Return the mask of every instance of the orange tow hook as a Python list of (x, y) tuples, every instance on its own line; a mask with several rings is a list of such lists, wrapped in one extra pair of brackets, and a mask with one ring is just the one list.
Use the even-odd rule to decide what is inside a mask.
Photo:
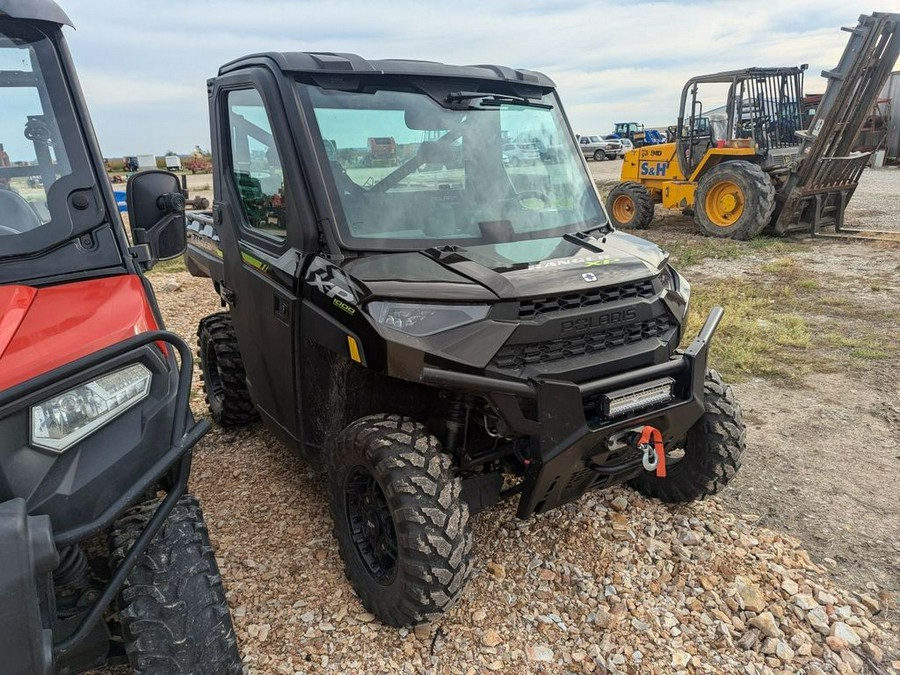
[(649, 471), (655, 470), (656, 476), (662, 478), (666, 477), (665, 454), (665, 450), (661, 432), (657, 428), (647, 425), (642, 428), (640, 437), (637, 444), (638, 449), (644, 452), (643, 464), (645, 469)]

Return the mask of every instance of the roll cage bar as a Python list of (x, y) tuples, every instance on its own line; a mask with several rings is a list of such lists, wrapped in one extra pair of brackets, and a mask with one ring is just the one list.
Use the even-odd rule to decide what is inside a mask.
[[(698, 98), (699, 84), (729, 84), (725, 107), (727, 116), (727, 135), (739, 138), (753, 138), (760, 153), (766, 154), (771, 148), (789, 147), (799, 144), (794, 132), (802, 130), (801, 102), (803, 94), (803, 76), (808, 66), (804, 64), (796, 67), (756, 68), (728, 71), (694, 77), (687, 81), (682, 91), (676, 133), (678, 158), (685, 171), (699, 163), (703, 153), (692, 153), (690, 163), (687, 151), (709, 133), (709, 146), (714, 146), (716, 140), (731, 140), (731, 138), (715, 139), (711, 125), (704, 134), (702, 101)], [(690, 109), (686, 117), (689, 95)]]

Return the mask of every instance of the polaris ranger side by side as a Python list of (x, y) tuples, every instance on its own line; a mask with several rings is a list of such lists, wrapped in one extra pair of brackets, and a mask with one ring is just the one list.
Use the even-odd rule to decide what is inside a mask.
[(61, 28), (71, 22), (52, 0), (0, 0), (0, 133), (6, 160), (0, 168), (0, 660), (3, 675), (72, 674), (107, 664), (130, 665), (135, 672), (158, 675), (240, 673), (241, 666), (224, 591), (199, 504), (186, 490), (193, 446), (208, 429), (208, 422), (194, 422), (188, 407), (192, 367), (190, 347), (165, 329), (149, 283), (141, 273), (158, 259), (181, 255), (185, 242), (180, 186), (163, 172), (140, 174), (127, 185), (134, 247), (127, 240)]
[[(212, 415), (222, 425), (244, 424), (260, 417), (281, 440), (327, 474), (334, 529), (349, 577), (363, 603), (386, 624), (409, 625), (432, 620), (458, 597), (472, 568), (469, 516), (507, 498), (517, 498), (520, 518), (545, 512), (597, 488), (627, 482), (643, 493), (674, 503), (698, 499), (719, 491), (737, 471), (744, 448), (744, 425), (731, 390), (707, 364), (707, 349), (723, 311), (716, 307), (695, 340), (679, 352), (691, 289), (656, 245), (611, 228), (550, 78), (535, 72), (496, 66), (457, 66), (402, 60), (369, 61), (351, 54), (273, 53), (248, 56), (225, 65), (208, 86), (215, 163), (213, 212), (189, 214), (186, 262), (192, 274), (210, 276), (226, 310), (203, 319), (198, 331), (201, 365)], [(515, 165), (504, 157), (503, 147), (514, 143), (530, 143), (541, 151), (537, 161)], [(392, 138), (397, 146), (390, 161), (371, 161), (368, 138)]]

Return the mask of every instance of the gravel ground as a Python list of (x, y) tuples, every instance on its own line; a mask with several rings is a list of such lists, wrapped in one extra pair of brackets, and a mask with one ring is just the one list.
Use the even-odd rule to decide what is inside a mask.
[(867, 229), (874, 229), (900, 232), (900, 167), (891, 167), (878, 169), (869, 169), (864, 172), (859, 187), (850, 201), (846, 213), (847, 225)]
[[(895, 598), (874, 588), (858, 594), (835, 586), (824, 566), (814, 563), (797, 539), (759, 526), (756, 515), (730, 513), (718, 499), (672, 509), (623, 488), (589, 494), (579, 501), (528, 521), (515, 520), (512, 504), (475, 517), (475, 572), (463, 600), (435, 625), (408, 631), (381, 626), (362, 606), (344, 577), (326, 505), (323, 477), (312, 472), (259, 426), (237, 431), (214, 430), (198, 445), (191, 487), (202, 499), (228, 593), (248, 673), (364, 672), (368, 673), (593, 672), (626, 673), (900, 673), (899, 624)], [(180, 273), (153, 275), (169, 328), (192, 337), (198, 318), (219, 308), (209, 283)], [(193, 407), (198, 416), (206, 413), (196, 380)]]

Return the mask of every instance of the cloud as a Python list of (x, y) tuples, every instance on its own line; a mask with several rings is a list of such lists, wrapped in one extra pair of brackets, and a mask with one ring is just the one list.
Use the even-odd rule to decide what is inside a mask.
[(349, 51), (371, 58), (413, 58), (458, 63), (496, 63), (544, 71), (556, 82), (574, 128), (581, 133), (608, 133), (615, 121), (636, 120), (655, 126), (674, 123), (681, 89), (689, 76), (735, 68), (810, 63), (807, 90), (820, 92), (825, 86), (817, 73), (836, 64), (848, 38), (839, 26), (854, 25), (858, 14), (870, 11), (863, 0), (798, 0), (780, 5), (747, 0), (690, 0), (619, 3), (595, 0), (493, 0), (456, 0), (451, 3), (374, 0), (295, 1), (277, 0), (156, 0), (151, 3), (61, 0), (78, 29), (67, 32), (102, 146), (108, 154), (131, 154), (137, 151), (189, 150), (196, 144), (209, 145), (205, 80), (216, 73), (219, 65), (244, 54), (262, 51)]
[(93, 108), (113, 107), (121, 111), (128, 110), (128, 115), (141, 114), (135, 107), (150, 103), (169, 102), (183, 102), (196, 97), (197, 92), (196, 87), (159, 80), (139, 79), (122, 75), (114, 75), (97, 72), (91, 69), (81, 69), (79, 76), (85, 95)]

